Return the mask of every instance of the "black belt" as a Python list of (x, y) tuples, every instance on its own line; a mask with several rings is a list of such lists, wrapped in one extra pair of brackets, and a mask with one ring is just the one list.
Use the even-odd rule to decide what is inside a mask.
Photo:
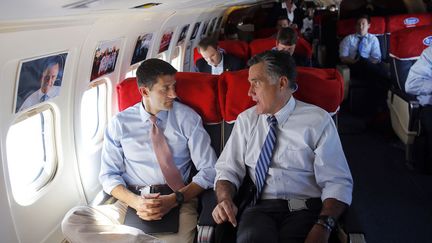
[(159, 193), (162, 195), (167, 195), (173, 193), (173, 191), (167, 184), (163, 184), (161, 185), (142, 186), (136, 185), (131, 185), (127, 187), (128, 189), (134, 193), (139, 195), (141, 194), (141, 190), (144, 190), (146, 194), (147, 193)]
[(320, 198), (311, 198), (307, 199), (290, 199), (286, 200), (280, 199), (264, 199), (257, 201), (257, 205), (269, 206), (282, 207), (287, 207), (291, 212), (300, 210), (304, 209), (315, 210), (320, 210), (322, 207), (322, 202)]

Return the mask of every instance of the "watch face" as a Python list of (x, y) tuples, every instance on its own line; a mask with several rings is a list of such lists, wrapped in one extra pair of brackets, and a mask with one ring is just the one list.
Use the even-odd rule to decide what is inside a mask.
[(324, 221), (332, 228), (336, 226), (335, 225), (336, 223), (334, 218), (330, 216), (320, 216), (319, 218)]
[(184, 201), (184, 197), (183, 193), (182, 193), (178, 191), (175, 192), (176, 197), (176, 201), (178, 204), (182, 204)]

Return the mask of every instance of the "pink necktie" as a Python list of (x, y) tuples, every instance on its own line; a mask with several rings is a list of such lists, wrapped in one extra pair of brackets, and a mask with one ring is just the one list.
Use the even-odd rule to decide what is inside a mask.
[(185, 186), (182, 179), (180, 172), (174, 163), (172, 154), (166, 140), (164, 134), (160, 130), (156, 124), (157, 118), (156, 116), (150, 116), (150, 121), (152, 122), (151, 137), (153, 148), (160, 166), (162, 172), (169, 187), (174, 191), (176, 191)]

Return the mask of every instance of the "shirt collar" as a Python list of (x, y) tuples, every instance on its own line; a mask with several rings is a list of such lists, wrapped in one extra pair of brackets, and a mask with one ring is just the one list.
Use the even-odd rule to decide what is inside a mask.
[[(152, 115), (153, 114), (151, 114), (145, 110), (143, 102), (141, 100), (141, 105), (139, 107), (140, 115), (143, 122), (147, 122)], [(158, 119), (159, 120), (164, 121), (166, 120), (168, 115), (168, 111), (161, 111), (157, 113), (156, 116)]]
[[(277, 112), (276, 111), (275, 116), (277, 120), (279, 125), (283, 126), (283, 125), (294, 110), (296, 103), (295, 97), (291, 96), (287, 103)], [(269, 116), (271, 115), (266, 115)]]
[(223, 68), (223, 64), (224, 58), (223, 52), (219, 51), (219, 52), (221, 56), (221, 60), (218, 65), (214, 66), (211, 67), (218, 68)]

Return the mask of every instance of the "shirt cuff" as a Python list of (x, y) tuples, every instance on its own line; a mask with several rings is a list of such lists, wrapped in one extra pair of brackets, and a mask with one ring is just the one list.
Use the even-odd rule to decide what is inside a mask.
[(330, 187), (332, 188), (324, 188), (322, 192), (321, 199), (323, 201), (328, 198), (332, 198), (337, 199), (337, 200), (347, 204), (348, 205), (350, 205), (352, 201), (352, 186), (340, 184), (336, 184), (332, 186)]
[(227, 172), (223, 173), (225, 174), (219, 173), (217, 173), (216, 176), (214, 183), (214, 189), (216, 186), (217, 181), (221, 180), (225, 180), (231, 182), (235, 187), (236, 191), (238, 190), (240, 186), (240, 182), (237, 177), (237, 175)]
[(212, 188), (214, 179), (215, 177), (215, 173), (214, 169), (209, 169), (211, 170), (204, 170), (199, 172), (192, 178), (192, 182), (196, 183), (198, 185), (204, 189), (207, 189)]
[(107, 194), (111, 195), (112, 190), (116, 187), (120, 185), (122, 185), (126, 187), (127, 187), (126, 183), (124, 181), (120, 181), (114, 180), (112, 181), (110, 181), (103, 183), (103, 189)]

